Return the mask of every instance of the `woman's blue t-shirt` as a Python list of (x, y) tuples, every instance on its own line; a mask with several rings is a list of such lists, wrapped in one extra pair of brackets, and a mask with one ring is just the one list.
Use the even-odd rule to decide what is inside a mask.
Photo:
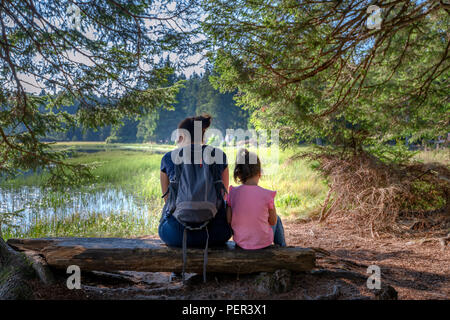
[[(161, 161), (161, 165), (160, 170), (168, 175), (169, 179), (169, 180), (173, 180), (175, 177), (175, 166), (172, 160), (172, 156), (171, 155), (172, 151), (166, 153), (163, 157)], [(217, 165), (219, 169), (220, 174), (224, 173), (223, 172), (227, 167), (228, 166), (227, 161), (226, 154), (220, 150), (221, 149), (214, 148), (216, 151), (215, 155), (216, 154), (217, 156), (222, 153), (223, 157), (221, 163), (217, 163)], [(207, 145), (202, 145), (203, 151)], [(221, 153), (217, 152), (218, 149)]]

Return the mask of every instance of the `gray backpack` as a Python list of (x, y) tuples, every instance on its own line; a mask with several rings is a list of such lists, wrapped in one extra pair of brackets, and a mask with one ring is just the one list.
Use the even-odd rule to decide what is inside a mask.
[[(168, 192), (169, 196), (166, 204), (168, 207), (169, 213), (173, 215), (176, 220), (184, 226), (182, 249), (183, 268), (182, 273), (183, 282), (185, 279), (185, 270), (187, 259), (187, 232), (206, 230), (206, 245), (204, 251), (203, 279), (206, 283), (206, 272), (209, 236), (207, 225), (215, 217), (217, 212), (223, 204), (223, 195), (226, 190), (221, 177), (218, 166), (214, 160), (216, 150), (222, 151), (208, 146), (190, 145), (173, 151), (178, 156), (177, 161), (174, 161), (175, 167), (175, 179), (170, 181)], [(204, 148), (210, 148), (208, 152), (204, 152)], [(209, 154), (213, 158), (208, 158)]]

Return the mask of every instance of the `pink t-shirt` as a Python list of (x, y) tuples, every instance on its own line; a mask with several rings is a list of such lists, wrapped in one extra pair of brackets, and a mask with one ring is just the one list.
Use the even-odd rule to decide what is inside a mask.
[(274, 238), (273, 231), (268, 221), (269, 217), (269, 209), (274, 208), (274, 198), (277, 191), (271, 191), (255, 185), (241, 185), (237, 187), (230, 186), (227, 201), (232, 210), (232, 217), (231, 226), (233, 230), (233, 238), (237, 245), (245, 249), (259, 249), (272, 245)]

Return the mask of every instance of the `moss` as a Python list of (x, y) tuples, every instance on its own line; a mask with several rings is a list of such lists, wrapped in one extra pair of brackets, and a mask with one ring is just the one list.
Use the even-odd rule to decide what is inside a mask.
[(12, 268), (10, 267), (5, 267), (0, 269), (0, 285), (2, 285), (12, 274)]
[(16, 298), (16, 300), (28, 300), (32, 298), (33, 296), (32, 291), (28, 284), (24, 283), (21, 285), (19, 285), (15, 287), (14, 288), (12, 291), (13, 294)]
[(28, 258), (25, 254), (21, 252), (18, 256), (22, 259), (23, 265), (22, 263), (21, 273), (27, 278), (34, 278), (36, 275), (35, 271), (33, 267), (33, 261)]
[(25, 280), (30, 274), (28, 270), (30, 268), (17, 268), (12, 266), (8, 266), (0, 269), (0, 299), (7, 299), (24, 300), (32, 298), (32, 290), (26, 280)]

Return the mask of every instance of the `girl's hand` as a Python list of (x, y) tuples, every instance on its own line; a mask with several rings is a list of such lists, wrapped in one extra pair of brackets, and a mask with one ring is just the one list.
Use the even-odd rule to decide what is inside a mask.
[(276, 225), (277, 221), (277, 214), (275, 206), (274, 208), (270, 209), (269, 210), (269, 217), (268, 221), (271, 226), (272, 226)]

